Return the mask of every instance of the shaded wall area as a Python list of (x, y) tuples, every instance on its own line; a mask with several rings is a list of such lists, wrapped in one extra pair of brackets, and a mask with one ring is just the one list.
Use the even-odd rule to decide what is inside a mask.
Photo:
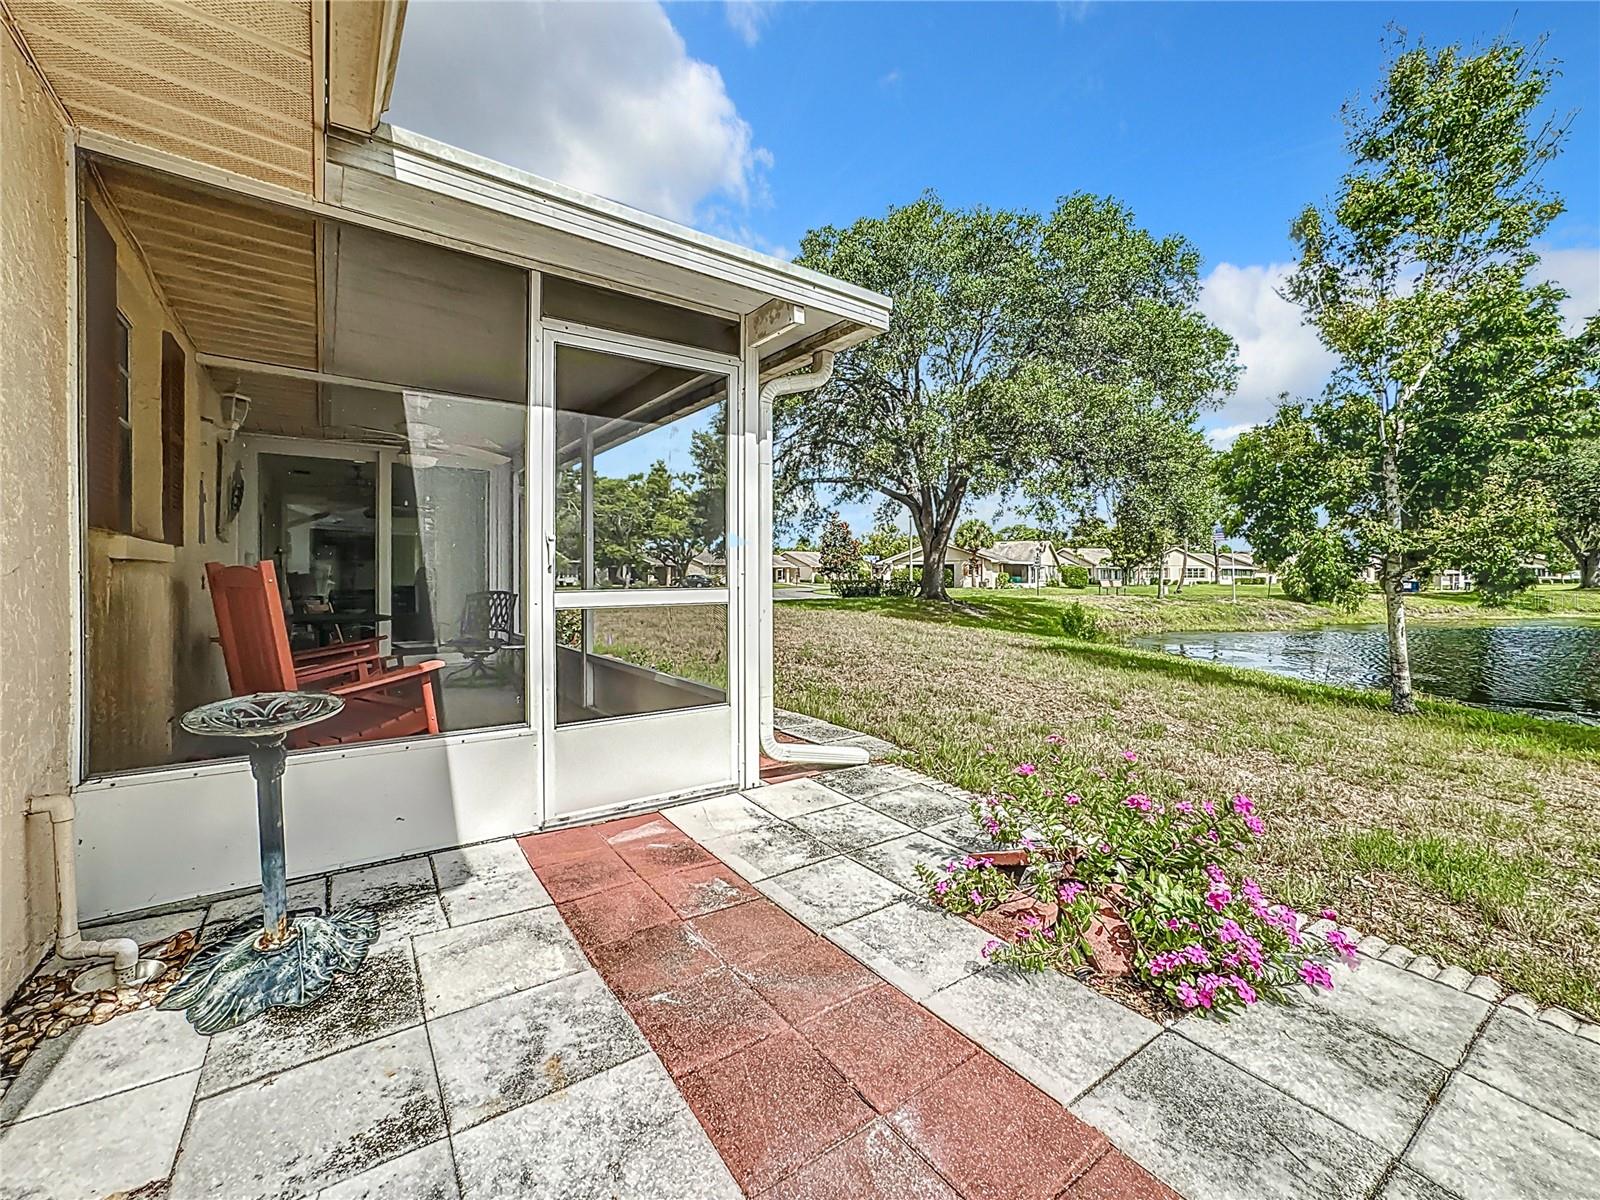
[(7, 999), (40, 958), (54, 928), (53, 880), (47, 819), (25, 817), (26, 797), (67, 789), (72, 647), (69, 605), (74, 576), (70, 556), (69, 377), (67, 129), (34, 71), (8, 34), (0, 34), (4, 98), (0, 129), (0, 490), (0, 759), (0, 1000)]
[[(88, 733), (87, 768), (90, 776), (167, 762), (184, 755), (183, 733), (175, 728), (175, 717), (191, 707), (228, 694), (203, 567), (207, 561), (236, 562), (236, 539), (221, 541), (215, 524), (219, 399), (208, 373), (198, 364), (195, 346), (154, 281), (119, 211), (109, 203), (91, 175), (84, 182), (84, 201), (104, 225), (116, 249), (116, 308), (129, 329), (128, 373), (132, 495), (130, 529), (116, 532), (90, 524), (85, 538), (86, 583), (84, 601)], [(171, 338), (183, 355), (181, 458), (171, 459), (163, 416), (163, 339)], [(181, 520), (171, 525), (163, 503), (170, 487), (181, 497)]]

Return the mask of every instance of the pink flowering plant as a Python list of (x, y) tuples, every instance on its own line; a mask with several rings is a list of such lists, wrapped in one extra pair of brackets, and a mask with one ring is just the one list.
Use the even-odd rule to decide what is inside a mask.
[[(1141, 768), (1137, 753), (1125, 750), (1109, 768), (1082, 769), (1059, 752), (1060, 738), (1053, 735), (1038, 759), (1009, 767), (995, 790), (972, 805), (972, 817), (999, 849), (920, 869), (933, 901), (977, 919), (1001, 907), (1020, 914), (1006, 940), (994, 939), (985, 949), (986, 957), (1025, 969), (1092, 967), (1108, 973), (1127, 972), (1180, 1008), (1218, 1016), (1238, 1011), (1263, 1000), (1287, 1000), (1296, 983), (1328, 990), (1334, 985), (1330, 962), (1355, 963), (1355, 945), (1336, 928), (1319, 937), (1306, 934), (1303, 915), (1268, 898), (1248, 872), (1251, 847), (1268, 834), (1265, 822), (1250, 796), (1190, 799), (1179, 784)], [(1009, 876), (996, 865), (998, 859), (1017, 873)]]

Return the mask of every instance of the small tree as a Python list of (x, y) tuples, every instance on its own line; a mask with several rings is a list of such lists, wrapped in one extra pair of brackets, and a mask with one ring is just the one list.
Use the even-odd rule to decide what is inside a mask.
[(1282, 570), (1282, 584), (1285, 595), (1301, 602), (1324, 604), (1351, 611), (1360, 606), (1363, 593), (1357, 579), (1360, 569), (1356, 551), (1332, 529), (1323, 528), (1303, 539), (1298, 550)]
[(1396, 713), (1415, 713), (1406, 631), (1405, 580), (1435, 552), (1442, 524), (1477, 500), (1483, 481), (1503, 466), (1510, 447), (1558, 425), (1575, 392), (1573, 346), (1561, 333), (1560, 288), (1523, 282), (1538, 259), (1532, 245), (1563, 208), (1538, 182), (1542, 165), (1557, 154), (1566, 126), (1533, 118), (1549, 87), (1551, 70), (1522, 47), (1498, 42), (1477, 56), (1415, 47), (1396, 55), (1371, 110), (1345, 109), (1351, 166), (1329, 208), (1308, 207), (1291, 226), (1301, 257), (1285, 288), (1339, 364), (1323, 400), (1305, 417), (1316, 430), (1325, 513), (1355, 547), (1379, 561), (1387, 612), (1391, 706)]
[(910, 539), (908, 535), (890, 525), (879, 525), (860, 540), (863, 553), (872, 561), (881, 561), (908, 550), (910, 546)]
[(993, 546), (996, 540), (995, 534), (988, 524), (978, 518), (969, 518), (958, 525), (954, 531), (953, 540), (954, 544), (963, 549), (973, 552)]
[(856, 577), (862, 573), (862, 555), (860, 543), (853, 537), (847, 523), (836, 514), (827, 520), (821, 536), (819, 572), (832, 583)]

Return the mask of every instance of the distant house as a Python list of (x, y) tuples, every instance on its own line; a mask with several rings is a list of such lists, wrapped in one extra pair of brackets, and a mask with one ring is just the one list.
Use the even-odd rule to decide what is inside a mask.
[(1143, 585), (1151, 582), (1154, 573), (1147, 566), (1129, 570), (1113, 561), (1113, 551), (1104, 547), (1080, 546), (1071, 551), (1073, 556), (1089, 567), (1091, 582), (1103, 586)]
[(727, 578), (727, 562), (722, 554), (703, 551), (694, 556), (685, 573), (686, 578), (707, 578), (720, 587)]
[(773, 582), (781, 584), (797, 584), (814, 582), (819, 574), (821, 555), (819, 551), (794, 549), (796, 550), (775, 550), (773, 556)]
[[(999, 542), (975, 552), (952, 544), (947, 549), (945, 560), (947, 586), (976, 587), (1014, 586), (1058, 586), (1063, 562), (1049, 541), (1013, 540)], [(907, 550), (880, 560), (874, 570), (884, 576), (909, 568), (918, 576), (922, 566), (921, 546), (914, 546)]]
[(1224, 583), (1241, 582), (1247, 579), (1267, 581), (1274, 577), (1256, 564), (1251, 553), (1246, 551), (1195, 551), (1176, 547), (1166, 554), (1163, 564), (1164, 574), (1169, 583)]
[[(1429, 577), (1428, 586), (1430, 590), (1449, 592), (1468, 592), (1476, 589), (1475, 575), (1468, 569), (1455, 566), (1447, 566), (1437, 570)], [(1579, 579), (1579, 572), (1574, 568), (1553, 571), (1545, 554), (1532, 554), (1523, 559), (1520, 565), (1532, 575), (1536, 584), (1576, 583)]]

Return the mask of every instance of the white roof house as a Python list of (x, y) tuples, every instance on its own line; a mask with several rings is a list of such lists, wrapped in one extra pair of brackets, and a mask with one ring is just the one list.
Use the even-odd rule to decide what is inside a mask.
[(794, 584), (814, 582), (820, 572), (821, 552), (812, 550), (791, 549), (787, 550), (775, 550), (773, 556), (773, 582)]
[[(1014, 540), (1001, 542), (973, 551), (952, 544), (947, 547), (945, 564), (953, 586), (970, 587), (994, 587), (1002, 576), (1007, 584), (1052, 586), (1059, 581), (1061, 562), (1050, 542), (1042, 540)], [(921, 545), (914, 545), (909, 549), (887, 557), (876, 564), (875, 568), (881, 575), (907, 569), (919, 570), (922, 562)]]
[[(401, 3), (199, 6), (160, 0), (110, 16), (56, 0), (7, 0), (4, 219), (9, 272), (32, 289), (5, 322), (31, 353), (4, 359), (4, 417), (38, 449), (9, 477), (4, 628), (25, 632), (25, 652), (8, 658), (8, 699), (39, 719), (5, 723), (4, 883), (3, 997), (42, 953), (52, 918), (48, 841), (23, 836), (26, 795), (65, 792), (76, 801), (78, 903), (83, 919), (257, 885), (260, 870), (249, 766), (224, 745), (183, 734), (178, 716), (287, 672), (290, 686), (328, 638), (376, 638), (405, 658), (418, 730), (358, 721), (341, 742), (295, 749), (288, 766), (290, 871), (304, 875), (518, 833), (696, 793), (754, 786), (770, 729), (771, 433), (761, 391), (779, 381), (820, 384), (836, 353), (888, 328), (885, 296), (381, 122), (399, 47)], [(680, 561), (622, 487), (682, 435), (725, 429), (723, 476), (674, 482), (692, 499), (698, 587), (648, 565)], [(243, 567), (278, 590), (265, 616), (222, 620), (209, 572)], [(165, 79), (160, 97), (128, 82)]]

